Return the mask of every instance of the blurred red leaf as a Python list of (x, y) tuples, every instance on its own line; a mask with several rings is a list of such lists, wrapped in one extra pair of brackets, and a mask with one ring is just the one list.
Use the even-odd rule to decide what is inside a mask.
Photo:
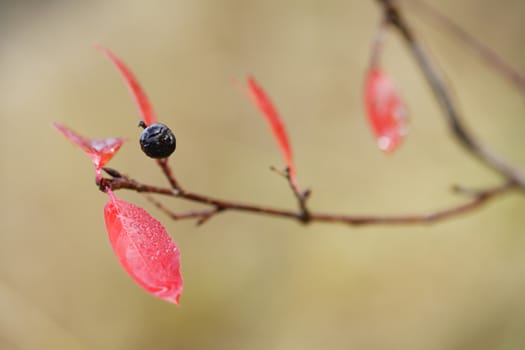
[(249, 76), (247, 79), (248, 86), (248, 90), (256, 106), (265, 117), (271, 128), (275, 138), (277, 141), (282, 154), (285, 160), (286, 165), (289, 170), (290, 178), (293, 184), (297, 185), (296, 181), (295, 168), (290, 143), (281, 117), (270, 99), (262, 88), (253, 77)]
[(94, 138), (92, 139), (84, 137), (63, 125), (58, 123), (53, 123), (54, 127), (73, 143), (80, 147), (91, 159), (97, 170), (101, 169), (117, 152), (125, 141), (123, 138)]
[(377, 140), (378, 147), (382, 150), (388, 153), (395, 151), (402, 141), (408, 130), (408, 116), (407, 109), (393, 82), (378, 67), (373, 67), (367, 71), (365, 86), (365, 104), (369, 122), (373, 130)]
[(104, 209), (105, 224), (113, 250), (124, 268), (135, 281), (150, 294), (172, 303), (178, 304), (182, 292), (183, 280), (180, 271), (180, 254), (178, 248), (161, 223), (143, 209), (135, 205), (116, 198), (112, 192), (108, 191), (109, 199)]
[(128, 87), (133, 97), (141, 115), (142, 120), (149, 126), (157, 121), (152, 107), (145, 93), (136, 79), (133, 74), (125, 64), (116, 56), (110, 50), (99, 45), (96, 45), (96, 48), (103, 52), (114, 64), (118, 69), (125, 80)]

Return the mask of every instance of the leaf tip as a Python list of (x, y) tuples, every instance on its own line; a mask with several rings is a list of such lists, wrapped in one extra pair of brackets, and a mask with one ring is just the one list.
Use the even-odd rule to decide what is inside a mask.
[(95, 48), (105, 54), (112, 62), (124, 79), (127, 86), (132, 96), (143, 121), (148, 125), (154, 124), (157, 120), (152, 107), (148, 98), (138, 81), (126, 64), (110, 50), (99, 44), (95, 44)]

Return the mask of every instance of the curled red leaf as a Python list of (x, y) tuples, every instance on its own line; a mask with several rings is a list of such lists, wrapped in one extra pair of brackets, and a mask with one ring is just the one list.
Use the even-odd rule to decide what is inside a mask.
[(114, 54), (110, 50), (99, 45), (96, 45), (96, 48), (103, 52), (113, 63), (117, 68), (123, 77), (132, 95), (141, 115), (142, 119), (148, 126), (157, 122), (152, 106), (147, 96), (135, 77), (126, 65)]
[(369, 122), (376, 137), (378, 146), (384, 152), (390, 153), (396, 150), (402, 141), (408, 130), (408, 114), (407, 109), (396, 87), (389, 77), (378, 68), (374, 66), (368, 70), (365, 82), (365, 104)]
[(126, 271), (134, 280), (138, 284), (149, 293), (168, 302), (178, 304), (183, 289), (183, 281), (180, 271), (180, 254), (177, 246), (160, 222), (143, 209), (133, 204), (116, 198), (112, 192), (108, 191), (109, 199), (104, 209), (105, 222), (110, 242), (115, 254)]
[(91, 159), (97, 170), (100, 170), (117, 152), (125, 141), (123, 138), (87, 138), (82, 136), (63, 125), (58, 123), (53, 123), (54, 127), (73, 143), (80, 147)]
[(289, 170), (290, 179), (295, 186), (297, 185), (296, 181), (295, 168), (291, 148), (285, 127), (279, 114), (272, 102), (263, 89), (252, 76), (247, 77), (248, 90), (256, 106), (264, 116), (270, 126)]

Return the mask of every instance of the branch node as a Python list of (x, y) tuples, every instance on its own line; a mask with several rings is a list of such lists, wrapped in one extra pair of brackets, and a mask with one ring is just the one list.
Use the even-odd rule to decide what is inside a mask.
[(312, 218), (308, 210), (303, 210), (298, 216), (298, 218), (302, 224), (306, 224), (305, 225), (311, 222)]
[(100, 191), (104, 192), (102, 193), (107, 193), (108, 190), (112, 189), (112, 181), (111, 179), (103, 178), (97, 178), (96, 181), (96, 183)]
[(310, 189), (305, 189), (304, 191), (300, 192), (300, 197), (305, 201), (309, 199), (312, 193)]

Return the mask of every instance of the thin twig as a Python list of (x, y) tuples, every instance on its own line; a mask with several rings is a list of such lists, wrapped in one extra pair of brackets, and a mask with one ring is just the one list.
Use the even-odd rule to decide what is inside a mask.
[(303, 223), (308, 223), (310, 220), (310, 212), (307, 206), (307, 201), (311, 193), (312, 192), (308, 189), (301, 191), (296, 182), (292, 177), (289, 166), (285, 170), (285, 177), (297, 201), (298, 206), (300, 211), (300, 217)]
[(162, 203), (156, 199), (152, 195), (144, 194), (145, 198), (153, 204), (162, 212), (167, 215), (174, 220), (192, 219), (197, 218), (202, 220), (204, 218), (208, 219), (213, 215), (218, 212), (216, 208), (201, 210), (197, 210), (185, 212), (179, 214), (174, 212), (169, 209)]
[(162, 170), (165, 176), (168, 180), (170, 184), (173, 189), (181, 189), (181, 188), (173, 173), (173, 172), (168, 162), (168, 158), (163, 158), (165, 159), (159, 159), (158, 158), (157, 163)]
[(293, 179), (290, 172), (290, 168), (286, 167), (284, 171), (282, 171), (272, 166), (269, 168), (276, 173), (284, 178), (288, 183), (297, 201), (299, 209), (301, 213), (301, 217), (303, 222), (307, 224), (310, 219), (310, 214), (309, 210), (307, 206), (307, 201), (311, 194), (311, 191), (308, 189), (301, 191), (297, 184)]
[(440, 12), (433, 6), (425, 2), (418, 0), (404, 0), (412, 5), (412, 7), (427, 15), (427, 17), (436, 22), (443, 28), (458, 38), (469, 47), (476, 52), (481, 59), (491, 68), (496, 70), (505, 78), (512, 83), (523, 93), (525, 93), (525, 77), (508, 63), (495, 51), (483, 43), (456, 23), (450, 18)]
[(520, 187), (525, 188), (525, 174), (519, 169), (487, 147), (478, 142), (466, 128), (459, 113), (459, 111), (452, 98), (445, 82), (438, 68), (432, 61), (426, 50), (406, 22), (395, 2), (391, 0), (376, 0), (384, 7), (385, 16), (395, 28), (397, 28), (403, 38), (414, 56), (423, 74), (431, 88), (438, 102), (444, 111), (450, 128), (454, 136), (467, 151), (474, 156), (484, 164), (497, 172), (510, 181), (517, 183)]
[(383, 50), (385, 39), (385, 35), (390, 22), (383, 17), (380, 22), (378, 26), (377, 30), (372, 40), (372, 47), (369, 62), (369, 68), (372, 68), (380, 66), (380, 62)]

